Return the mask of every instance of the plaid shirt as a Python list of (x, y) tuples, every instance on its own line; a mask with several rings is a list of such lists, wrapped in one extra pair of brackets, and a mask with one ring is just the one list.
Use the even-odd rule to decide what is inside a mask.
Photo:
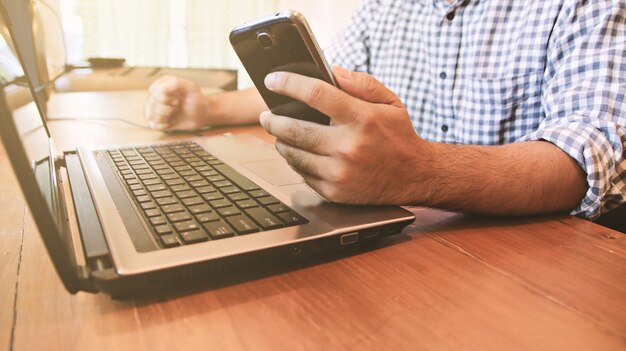
[(375, 76), (398, 95), (408, 109), (414, 128), (421, 137), (435, 142), (493, 145), (535, 140), (543, 140), (553, 143), (574, 159), (586, 173), (589, 188), (584, 199), (572, 213), (592, 219), (624, 202), (626, 198), (626, 97), (626, 0), (538, 0), (534, 1), (510, 0), (457, 0), (451, 3), (446, 0), (365, 0), (354, 15), (350, 25), (325, 51), (329, 62), (354, 70), (367, 72)]

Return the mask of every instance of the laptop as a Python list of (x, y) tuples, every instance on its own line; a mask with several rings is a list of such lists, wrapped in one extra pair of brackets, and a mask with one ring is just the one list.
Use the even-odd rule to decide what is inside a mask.
[[(0, 136), (54, 267), (68, 292), (103, 292), (118, 298), (158, 290), (185, 275), (204, 272), (235, 259), (262, 253), (290, 257), (350, 247), (398, 233), (416, 218), (411, 212), (396, 206), (348, 206), (328, 202), (303, 183), (302, 178), (292, 170), (271, 145), (249, 136), (235, 135), (190, 138), (184, 141), (126, 145), (85, 145), (58, 154), (46, 124), (42, 99), (32, 92), (38, 90), (29, 79), (30, 97), (38, 108), (11, 108), (4, 91), (0, 91)], [(20, 43), (12, 39), (27, 78), (32, 68), (26, 65)], [(17, 29), (5, 16), (13, 39)], [(68, 179), (70, 195), (64, 192), (63, 179)], [(75, 231), (70, 224), (71, 211), (76, 219)]]

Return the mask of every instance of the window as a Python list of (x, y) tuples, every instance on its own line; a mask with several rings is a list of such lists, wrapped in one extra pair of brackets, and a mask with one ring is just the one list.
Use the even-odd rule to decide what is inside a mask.
[(128, 65), (210, 68), (236, 68), (241, 70), (240, 63), (228, 42), (228, 35), (234, 26), (254, 18), (273, 13), (279, 6), (279, 0), (230, 0), (153, 0), (149, 1), (133, 0), (59, 0), (66, 40), (67, 62), (80, 62), (89, 57), (124, 57)]

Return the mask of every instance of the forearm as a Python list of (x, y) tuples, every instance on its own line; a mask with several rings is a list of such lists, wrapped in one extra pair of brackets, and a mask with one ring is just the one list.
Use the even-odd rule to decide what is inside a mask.
[(259, 114), (263, 111), (268, 109), (265, 103), (258, 92), (256, 88), (248, 88), (250, 89), (220, 93), (207, 96), (208, 106), (209, 112), (206, 114), (210, 116), (210, 124), (227, 125), (234, 125), (258, 123)]
[(483, 146), (432, 144), (433, 156), (429, 161), (430, 167), (424, 170), (420, 178), (424, 180), (422, 184), (417, 183), (415, 186), (421, 197), (420, 201), (423, 205), (473, 213), (515, 215), (520, 215), (570, 211), (578, 205), (584, 196), (587, 189), (585, 174), (574, 160), (553, 144), (541, 141), (516, 143), (502, 146)]

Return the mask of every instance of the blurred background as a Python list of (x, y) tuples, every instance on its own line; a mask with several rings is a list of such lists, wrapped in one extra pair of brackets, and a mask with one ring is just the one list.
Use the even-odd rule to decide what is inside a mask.
[(37, 3), (42, 21), (48, 69), (52, 77), (62, 72), (66, 63), (73, 64), (83, 62), (90, 57), (124, 57), (128, 66), (153, 66), (238, 69), (240, 73), (239, 82), (240, 88), (251, 85), (228, 41), (230, 30), (237, 24), (284, 9), (298, 10), (306, 16), (322, 48), (345, 26), (360, 0), (319, 0), (315, 1), (295, 0), (149, 0), (31, 0)]

